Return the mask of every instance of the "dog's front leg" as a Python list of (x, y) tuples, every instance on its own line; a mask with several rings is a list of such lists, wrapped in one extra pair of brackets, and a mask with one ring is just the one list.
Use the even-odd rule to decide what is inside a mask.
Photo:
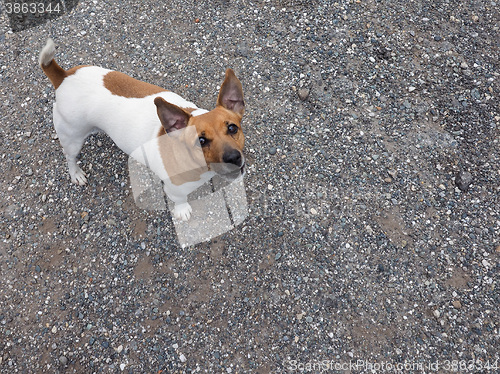
[(169, 188), (170, 184), (165, 182), (163, 185), (165, 194), (174, 202), (173, 216), (178, 220), (187, 221), (190, 219), (192, 211), (192, 207), (187, 201), (187, 194), (184, 194), (180, 191), (173, 191)]
[(190, 219), (192, 211), (191, 205), (187, 202), (182, 202), (184, 203), (175, 203), (174, 210), (173, 214), (176, 219), (184, 221), (188, 221)]

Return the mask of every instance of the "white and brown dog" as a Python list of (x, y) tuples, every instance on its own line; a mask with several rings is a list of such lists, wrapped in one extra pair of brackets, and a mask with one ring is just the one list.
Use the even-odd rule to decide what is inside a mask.
[[(65, 71), (54, 61), (55, 45), (50, 38), (40, 53), (39, 64), (56, 89), (56, 102), (53, 107), (53, 121), (68, 164), (71, 181), (82, 186), (87, 182), (86, 175), (77, 164), (76, 158), (87, 136), (97, 131), (103, 131), (125, 152), (130, 155), (151, 141), (156, 145), (148, 148), (149, 167), (164, 181), (164, 191), (175, 203), (174, 215), (177, 219), (188, 220), (192, 209), (187, 201), (187, 195), (218, 173), (230, 178), (236, 178), (244, 173), (245, 159), (243, 155), (244, 137), (241, 127), (241, 122), (245, 109), (241, 83), (231, 69), (227, 69), (224, 81), (219, 92), (215, 109), (208, 111), (200, 108), (176, 94), (158, 86), (137, 80), (123, 73), (94, 66), (77, 66)], [(195, 129), (196, 145), (201, 148), (205, 167), (200, 167), (197, 174), (175, 179), (170, 171), (184, 168), (174, 164), (185, 155), (179, 154), (166, 137), (184, 128)], [(181, 140), (188, 145), (187, 150), (195, 143), (184, 135)]]

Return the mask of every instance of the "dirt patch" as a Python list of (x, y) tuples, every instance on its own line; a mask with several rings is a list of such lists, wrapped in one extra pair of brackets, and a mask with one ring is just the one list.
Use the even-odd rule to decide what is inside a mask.
[(410, 235), (410, 230), (406, 226), (398, 207), (393, 207), (383, 212), (380, 217), (377, 217), (377, 221), (387, 236), (393, 244), (398, 246), (405, 247), (408, 245), (413, 247), (413, 241)]
[(444, 282), (446, 286), (452, 287), (457, 289), (461, 289), (470, 288), (470, 283), (472, 282), (472, 278), (466, 272), (459, 268), (455, 268), (451, 277)]
[(150, 258), (150, 257), (146, 256), (142, 256), (138, 261), (136, 266), (134, 269), (134, 274), (136, 278), (136, 279), (145, 280), (150, 280), (155, 272), (155, 270)]

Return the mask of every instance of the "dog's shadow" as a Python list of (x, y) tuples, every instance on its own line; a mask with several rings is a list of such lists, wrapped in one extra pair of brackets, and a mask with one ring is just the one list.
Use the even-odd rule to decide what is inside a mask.
[(61, 16), (69, 13), (76, 7), (80, 0), (54, 0), (34, 2), (22, 2), (10, 0), (5, 0), (3, 7), (5, 12), (6, 12), (12, 32), (17, 32), (26, 30), (30, 28), (36, 27)]

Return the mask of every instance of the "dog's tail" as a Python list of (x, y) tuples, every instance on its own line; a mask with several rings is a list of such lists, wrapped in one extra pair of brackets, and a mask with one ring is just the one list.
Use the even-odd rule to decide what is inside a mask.
[(67, 75), (66, 71), (58, 65), (54, 59), (55, 53), (55, 45), (52, 39), (49, 38), (46, 43), (44, 47), (41, 51), (39, 57), (39, 63), (46, 76), (50, 79), (54, 87), (57, 89)]

